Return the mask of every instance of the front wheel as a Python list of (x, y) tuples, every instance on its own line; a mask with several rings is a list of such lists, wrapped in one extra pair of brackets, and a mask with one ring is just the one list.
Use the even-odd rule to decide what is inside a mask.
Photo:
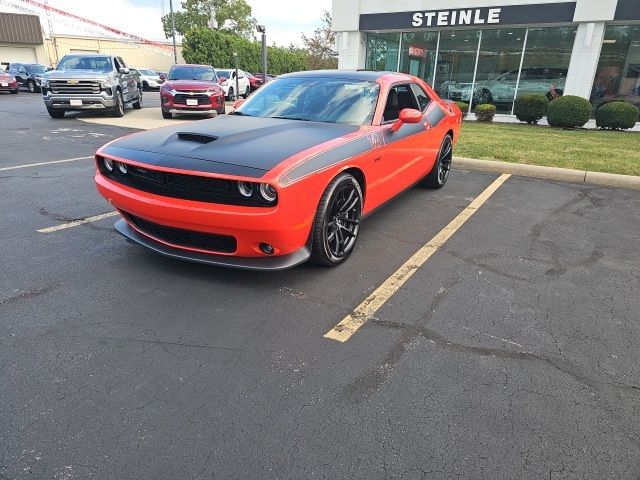
[(352, 175), (344, 173), (335, 178), (326, 189), (321, 198), (315, 217), (313, 225), (313, 237), (311, 258), (312, 262), (323, 265), (334, 266), (339, 264), (346, 260), (353, 250), (357, 239), (362, 218), (363, 196), (361, 188), (358, 182)]
[(35, 93), (37, 89), (36, 86), (35, 82), (33, 80), (29, 80), (27, 84), (28, 89), (30, 93)]
[(116, 118), (125, 116), (124, 115), (124, 103), (122, 94), (119, 90), (116, 95), (116, 104), (111, 112), (113, 117), (117, 117)]
[(47, 107), (47, 111), (50, 116), (55, 119), (60, 119), (64, 117), (65, 116), (65, 112), (64, 110), (60, 110)]
[(453, 143), (451, 135), (447, 134), (444, 138), (439, 151), (437, 159), (428, 175), (422, 180), (421, 185), (428, 188), (435, 189), (442, 188), (445, 184), (449, 175), (453, 154)]
[(162, 111), (162, 117), (165, 119), (171, 119), (173, 115), (171, 114), (173, 113), (163, 110)]

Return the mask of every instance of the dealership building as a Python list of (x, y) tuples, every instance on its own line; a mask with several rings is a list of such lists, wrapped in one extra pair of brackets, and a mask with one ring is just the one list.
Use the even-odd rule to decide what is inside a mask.
[(340, 68), (398, 71), (416, 75), (434, 87), (440, 96), (473, 104), (484, 102), (494, 103), (501, 114), (513, 114), (513, 100), (524, 93), (534, 92), (544, 94), (551, 98), (565, 94), (577, 95), (591, 100), (594, 105), (618, 98), (640, 105), (640, 0), (497, 0), (333, 0), (333, 28), (337, 33), (336, 39)]

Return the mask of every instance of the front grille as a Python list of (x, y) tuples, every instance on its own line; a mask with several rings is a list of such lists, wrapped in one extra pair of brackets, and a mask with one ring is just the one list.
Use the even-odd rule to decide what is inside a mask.
[(196, 99), (199, 106), (207, 105), (211, 105), (211, 102), (208, 96), (204, 94), (191, 94), (177, 93), (174, 97), (173, 104), (187, 105), (187, 99)]
[(247, 199), (238, 193), (236, 181), (231, 180), (193, 175), (173, 173), (128, 164), (128, 174), (124, 175), (116, 168), (111, 172), (107, 172), (101, 160), (97, 156), (97, 163), (101, 173), (106, 177), (123, 185), (142, 191), (167, 197), (213, 203), (232, 205), (262, 207), (274, 207), (278, 201), (270, 204), (264, 201), (261, 196), (255, 194)]
[(101, 90), (100, 86), (100, 82), (96, 81), (80, 80), (81, 81), (55, 80), (51, 80), (49, 83), (51, 92), (55, 94), (99, 94)]
[(236, 251), (237, 247), (237, 241), (235, 237), (231, 236), (198, 232), (166, 226), (154, 223), (126, 212), (122, 212), (129, 221), (142, 232), (157, 239), (174, 245), (179, 246), (214, 252), (227, 253), (232, 253)]

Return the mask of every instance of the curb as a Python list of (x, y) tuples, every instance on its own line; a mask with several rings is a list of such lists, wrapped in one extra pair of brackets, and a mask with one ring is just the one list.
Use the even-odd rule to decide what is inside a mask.
[(603, 186), (624, 188), (640, 190), (640, 176), (613, 174), (561, 168), (485, 160), (472, 159), (460, 157), (454, 157), (454, 167), (488, 173), (508, 173), (521, 176), (578, 183), (583, 183)]

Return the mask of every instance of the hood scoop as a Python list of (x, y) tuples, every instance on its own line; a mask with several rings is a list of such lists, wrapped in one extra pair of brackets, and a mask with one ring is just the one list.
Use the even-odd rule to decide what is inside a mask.
[(218, 139), (217, 136), (199, 133), (191, 132), (178, 132), (177, 135), (179, 140), (189, 141), (198, 143), (205, 144), (212, 142)]

